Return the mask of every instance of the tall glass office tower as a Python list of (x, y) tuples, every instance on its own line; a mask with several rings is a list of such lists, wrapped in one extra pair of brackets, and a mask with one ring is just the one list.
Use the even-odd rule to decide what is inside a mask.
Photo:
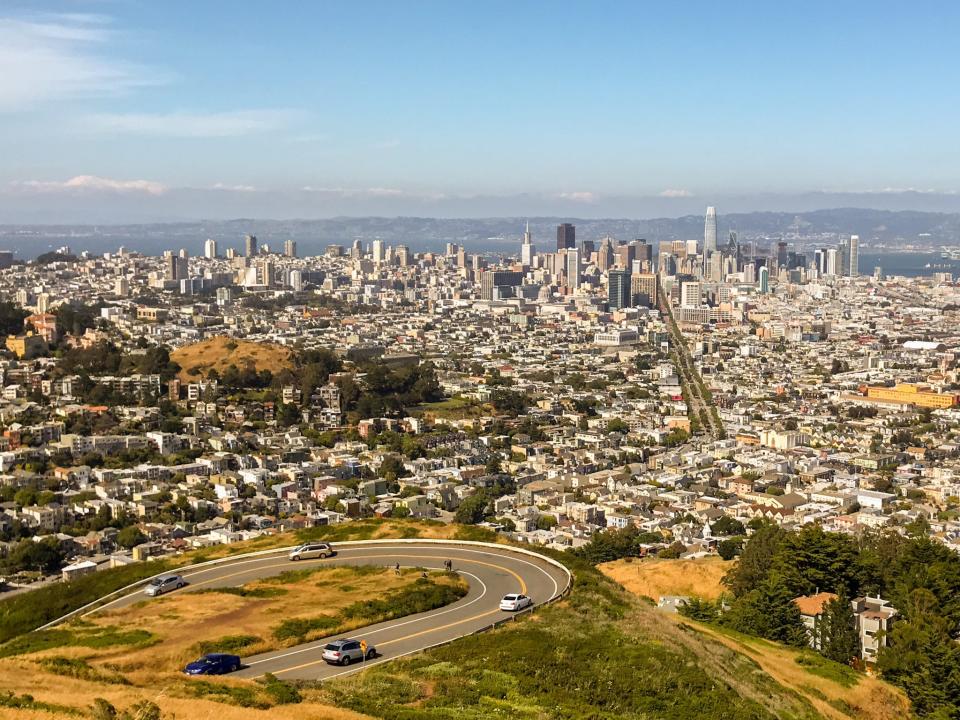
[(704, 257), (717, 250), (717, 225), (716, 210), (714, 206), (709, 206), (706, 211), (704, 233)]

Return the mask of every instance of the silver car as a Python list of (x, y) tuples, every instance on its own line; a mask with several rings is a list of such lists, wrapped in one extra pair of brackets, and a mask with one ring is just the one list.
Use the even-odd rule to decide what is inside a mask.
[(375, 659), (377, 652), (373, 645), (366, 645), (365, 641), (345, 638), (331, 642), (324, 647), (322, 658), (329, 664), (348, 665), (352, 662)]
[(327, 543), (309, 543), (298, 547), (291, 551), (288, 558), (293, 561), (297, 561), (303, 559), (326, 558), (335, 554), (333, 548)]
[(183, 577), (179, 575), (168, 575), (158, 577), (154, 579), (148, 584), (144, 590), (144, 594), (148, 596), (153, 597), (184, 587), (186, 583)]

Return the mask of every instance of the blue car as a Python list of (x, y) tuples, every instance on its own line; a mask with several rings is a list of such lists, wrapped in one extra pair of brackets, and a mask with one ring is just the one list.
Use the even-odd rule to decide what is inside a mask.
[(189, 675), (219, 675), (237, 671), (241, 666), (241, 661), (239, 656), (220, 653), (212, 653), (203, 656), (196, 661), (190, 663), (185, 667), (184, 672)]

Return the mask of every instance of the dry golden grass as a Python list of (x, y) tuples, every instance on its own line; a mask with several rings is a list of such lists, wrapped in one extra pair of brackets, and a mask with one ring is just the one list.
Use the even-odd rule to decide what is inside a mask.
[[(692, 621), (679, 615), (652, 610), (649, 620), (643, 627), (656, 636), (660, 627), (664, 637), (679, 637), (666, 631), (666, 622), (691, 626), (729, 649), (749, 658), (777, 682), (802, 696), (825, 718), (832, 720), (896, 720), (910, 715), (909, 702), (901, 691), (874, 677), (862, 675), (852, 687), (810, 672), (796, 661), (803, 653), (765, 640), (727, 633), (710, 626)], [(603, 572), (635, 594), (656, 600), (663, 595), (687, 595), (715, 599), (723, 593), (723, 587), (720, 581), (728, 566), (723, 559), (712, 557), (695, 560), (667, 560), (655, 559), (631, 562), (617, 561), (600, 565)], [(723, 664), (722, 657), (708, 654), (709, 644), (701, 640), (696, 645), (699, 662), (706, 666), (716, 663)]]
[[(237, 720), (262, 717), (297, 720), (309, 717), (348, 720), (366, 717), (323, 704), (317, 691), (304, 691), (304, 703), (261, 710), (237, 707), (209, 700), (184, 697), (187, 680), (177, 670), (196, 655), (195, 644), (231, 635), (252, 635), (265, 639), (244, 649), (241, 654), (249, 655), (279, 646), (271, 637), (271, 629), (285, 619), (331, 614), (356, 601), (368, 599), (413, 583), (421, 574), (411, 569), (398, 576), (389, 568), (372, 572), (346, 567), (324, 567), (283, 584), (258, 581), (246, 584), (247, 589), (280, 587), (290, 592), (270, 598), (250, 598), (227, 593), (186, 593), (174, 594), (94, 616), (92, 623), (128, 630), (141, 629), (155, 634), (160, 641), (147, 647), (116, 646), (99, 649), (71, 646), (0, 660), (0, 692), (31, 695), (38, 701), (86, 710), (100, 696), (121, 709), (145, 699), (158, 703), (165, 716), (186, 720)], [(43, 670), (36, 661), (49, 656), (83, 659), (96, 668), (119, 672), (133, 685), (127, 686), (62, 677)], [(0, 708), (0, 718), (47, 719), (58, 715), (43, 711)], [(277, 572), (307, 570), (278, 558)], [(217, 683), (249, 687), (249, 681), (217, 677)], [(434, 574), (435, 582), (459, 582), (442, 574)], [(343, 628), (344, 632), (365, 623), (359, 621)]]
[(895, 720), (910, 716), (910, 704), (902, 691), (872, 676), (861, 675), (858, 682), (850, 688), (839, 683), (808, 671), (797, 662), (800, 652), (762, 639), (730, 636), (706, 625), (694, 622), (676, 615), (672, 615), (676, 620), (694, 625), (700, 630), (722, 643), (754, 660), (761, 668), (778, 682), (804, 696), (824, 717), (834, 720)]
[[(271, 630), (283, 620), (334, 614), (354, 602), (380, 596), (384, 593), (412, 584), (420, 575), (414, 570), (406, 570), (400, 577), (387, 568), (369, 574), (345, 566), (319, 568), (301, 580), (281, 585), (262, 581), (245, 584), (245, 589), (282, 588), (288, 590), (287, 594), (266, 598), (243, 597), (227, 593), (188, 593), (174, 594), (94, 616), (95, 624), (118, 627), (123, 630), (144, 629), (161, 638), (162, 642), (149, 648), (114, 647), (97, 652), (96, 662), (117, 665), (134, 683), (147, 682), (156, 667), (180, 667), (194, 658), (197, 642), (214, 640), (229, 635), (249, 635), (262, 638), (261, 642), (244, 648), (242, 655), (253, 655), (300, 641), (279, 642), (272, 637)], [(302, 569), (278, 558), (276, 572)], [(345, 632), (365, 624), (360, 620), (342, 626), (340, 631)], [(331, 631), (318, 631), (307, 636), (308, 640), (328, 636)], [(436, 582), (456, 582), (438, 573), (434, 578)]]
[[(345, 524), (341, 527), (346, 531), (357, 528), (356, 536), (319, 537), (334, 544), (356, 540), (382, 540), (402, 538), (421, 539), (456, 539), (457, 532), (462, 532), (463, 526), (450, 523), (444, 524), (435, 522), (427, 523), (414, 520), (379, 520)], [(173, 559), (174, 564), (181, 565), (233, 556), (243, 553), (295, 546), (301, 543), (295, 532), (288, 532), (262, 536), (251, 540), (225, 545), (220, 545), (200, 551), (188, 552)], [(507, 542), (502, 536), (498, 535), (491, 541), (499, 543)], [(373, 525), (372, 529), (368, 529), (367, 524)]]
[(696, 596), (711, 600), (720, 597), (724, 590), (721, 581), (730, 564), (716, 556), (695, 559), (661, 559), (653, 558), (629, 562), (622, 560), (605, 563), (599, 566), (602, 572), (635, 594), (648, 597), (656, 601), (662, 596), (669, 595)]
[[(141, 687), (124, 686), (90, 682), (52, 675), (41, 670), (33, 663), (22, 659), (9, 658), (0, 661), (0, 692), (10, 691), (18, 695), (29, 694), (39, 701), (85, 710), (91, 706), (96, 698), (103, 698), (119, 709), (124, 709), (141, 700), (148, 700), (160, 706), (164, 718), (180, 720), (244, 720), (260, 718), (275, 720), (303, 720), (307, 718), (322, 720), (362, 720), (368, 716), (323, 704), (316, 691), (303, 691), (304, 703), (276, 706), (266, 710), (239, 707), (205, 699), (180, 697), (176, 695), (178, 685), (188, 681), (173, 673), (154, 674), (149, 682)], [(0, 718), (14, 720), (46, 720), (65, 717), (61, 714), (40, 711), (0, 708)], [(218, 677), (217, 683), (238, 684), (242, 681), (228, 681)]]
[[(232, 364), (241, 369), (251, 363), (258, 371), (268, 369), (275, 373), (281, 369), (292, 367), (292, 351), (279, 345), (234, 339), (227, 336), (217, 336), (180, 348), (171, 353), (171, 359), (181, 366), (180, 379), (185, 382), (195, 381), (206, 374), (211, 368), (221, 373)], [(202, 371), (198, 374), (190, 374), (193, 369)], [(228, 348), (232, 344), (237, 345), (232, 349)]]

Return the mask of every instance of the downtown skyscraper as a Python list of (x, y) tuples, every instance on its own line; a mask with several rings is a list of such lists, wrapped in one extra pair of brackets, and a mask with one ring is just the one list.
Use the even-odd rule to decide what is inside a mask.
[(576, 247), (576, 239), (575, 226), (569, 223), (564, 223), (557, 226), (557, 250), (572, 249)]
[(859, 277), (859, 235), (851, 235), (848, 246), (848, 266), (847, 268), (849, 277)]
[(706, 211), (704, 231), (704, 240), (703, 253), (705, 258), (711, 253), (716, 252), (717, 248), (717, 220), (715, 207), (709, 206)]

